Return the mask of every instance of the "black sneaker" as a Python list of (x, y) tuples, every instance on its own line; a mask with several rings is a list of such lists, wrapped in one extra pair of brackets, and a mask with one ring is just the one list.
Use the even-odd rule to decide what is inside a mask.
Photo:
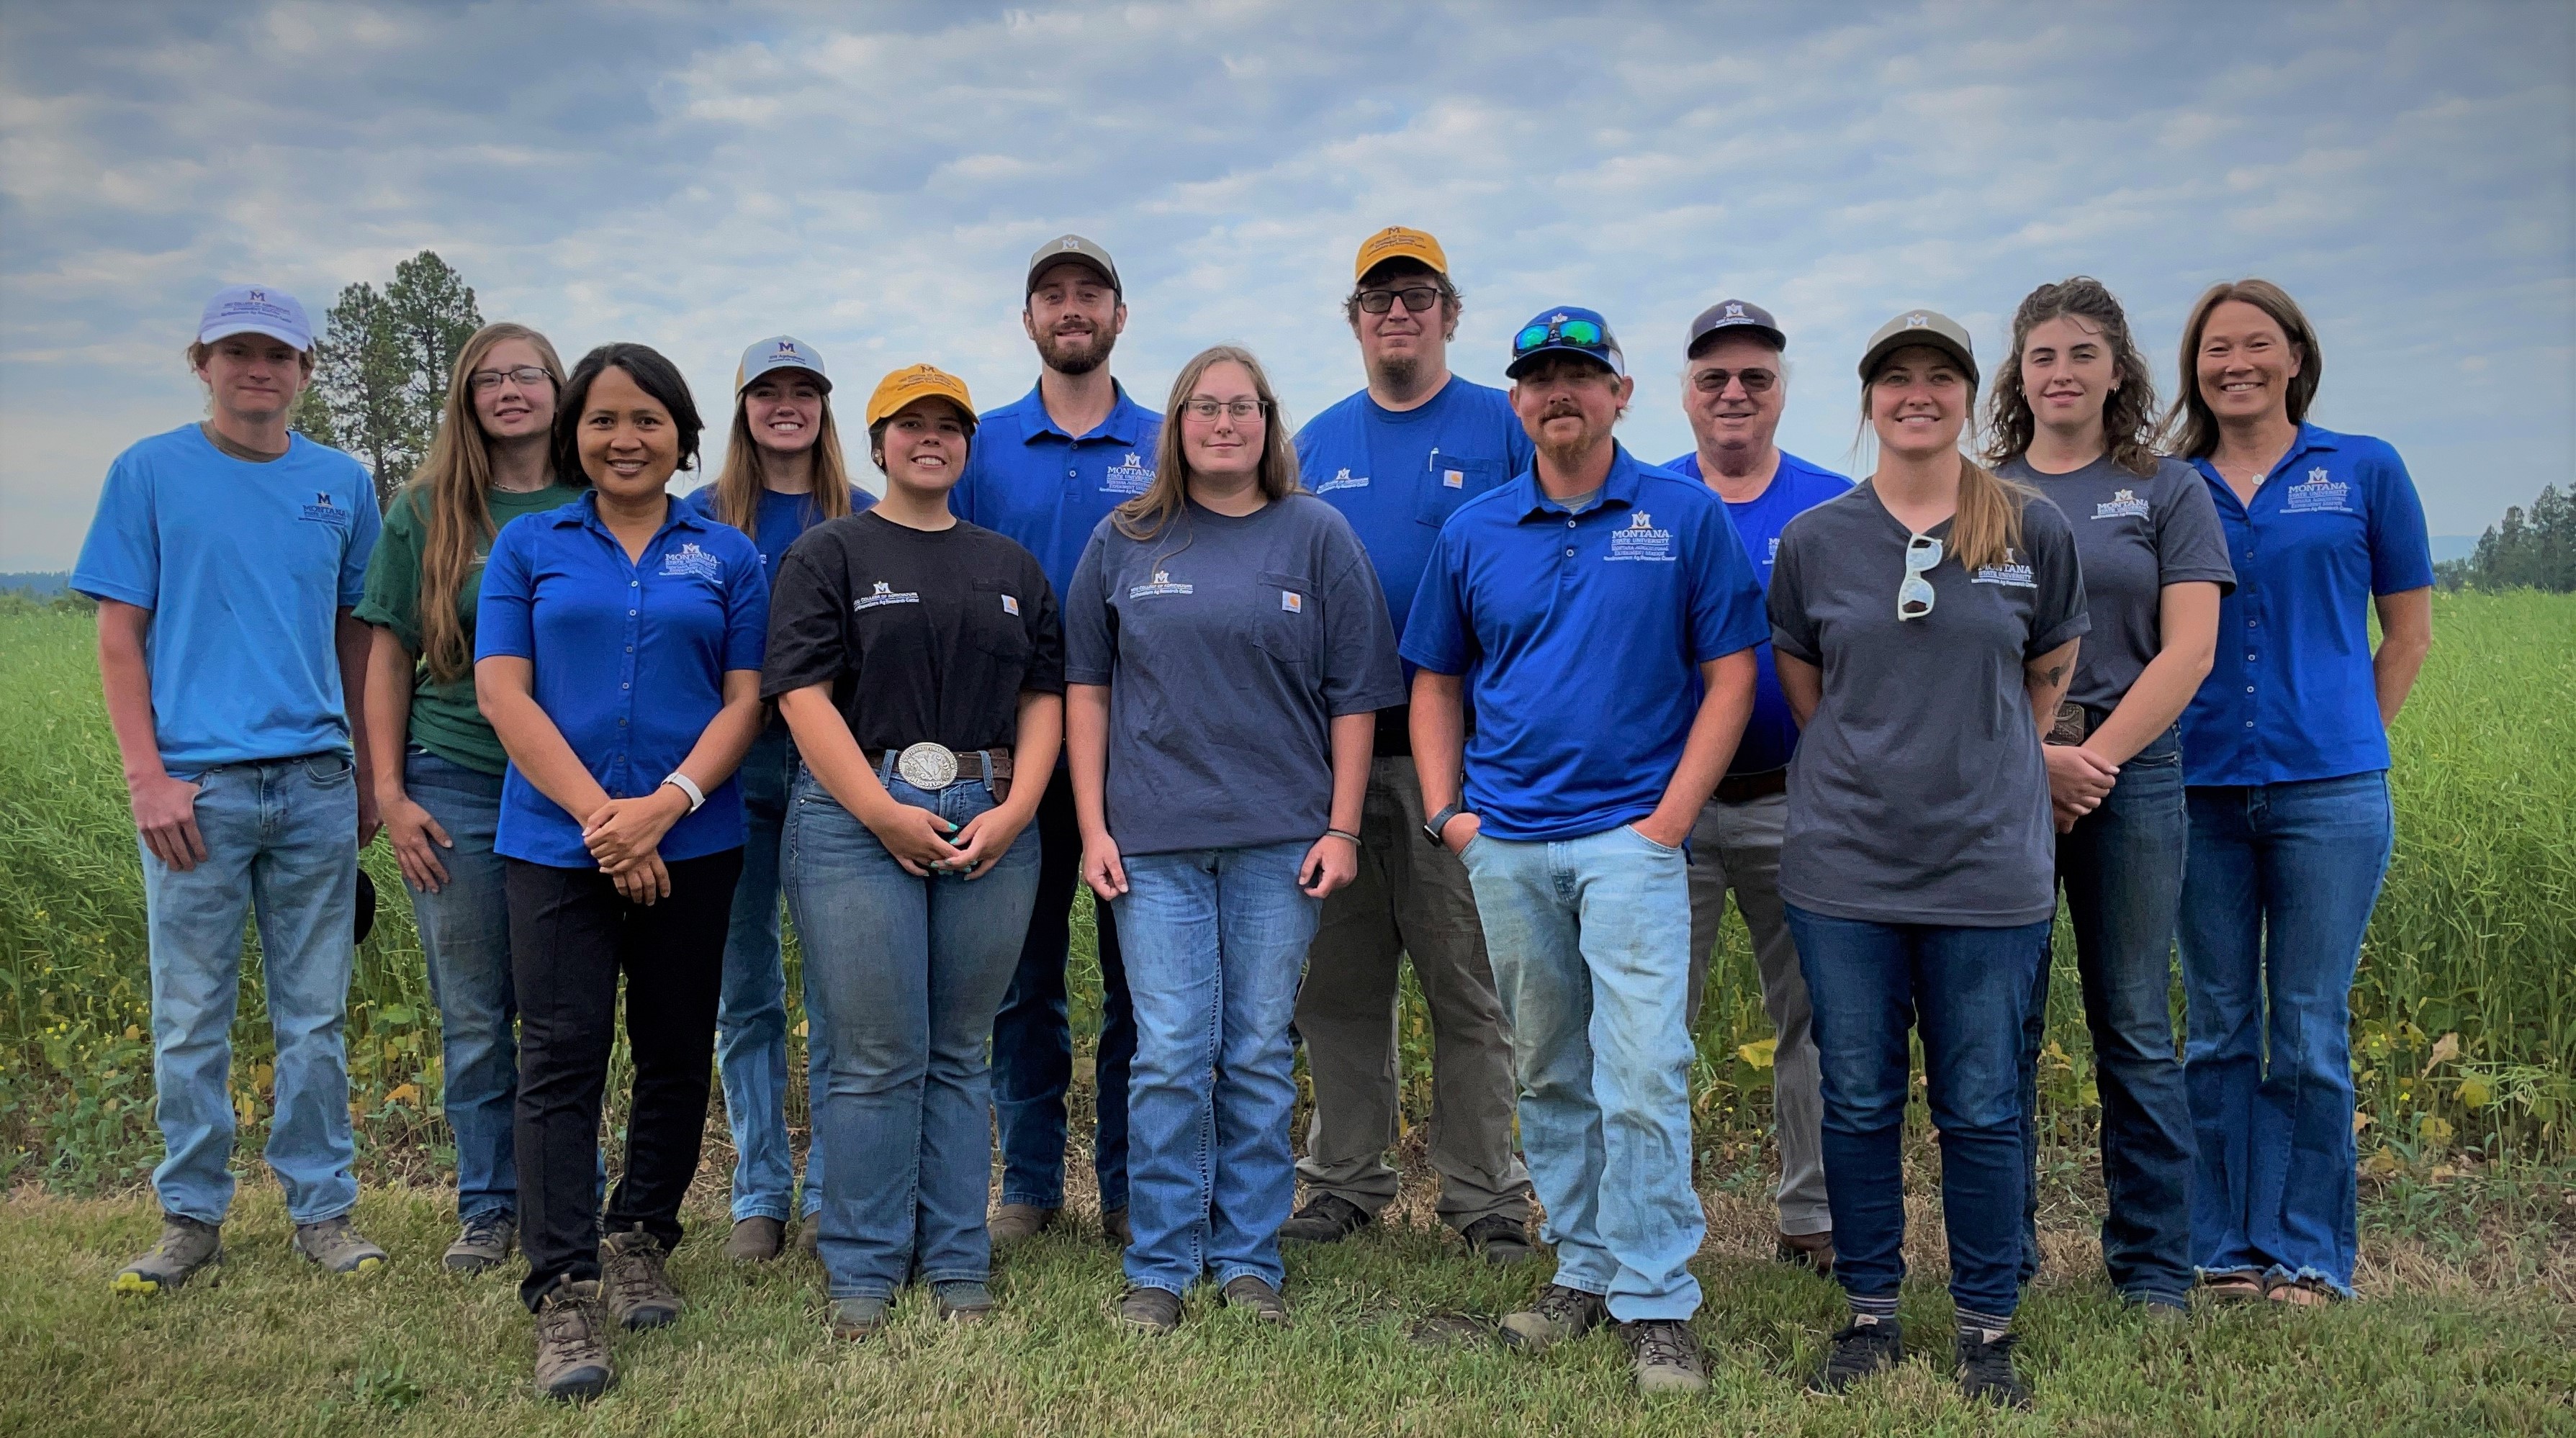
[(1322, 1244), (1337, 1242), (1369, 1224), (1372, 1216), (1350, 1201), (1333, 1194), (1318, 1194), (1281, 1226), (1278, 1236), (1281, 1240)]
[(1902, 1358), (1902, 1333), (1899, 1321), (1892, 1318), (1871, 1322), (1856, 1322), (1833, 1334), (1827, 1360), (1811, 1388), (1818, 1392), (1840, 1393), (1853, 1383), (1893, 1368)]
[(1619, 1324), (1621, 1336), (1631, 1351), (1635, 1378), (1640, 1395), (1650, 1396), (1669, 1393), (1696, 1394), (1705, 1390), (1707, 1383), (1703, 1353), (1687, 1320), (1644, 1320)]
[(2017, 1343), (2017, 1335), (2007, 1332), (1988, 1343), (1961, 1333), (1956, 1340), (1957, 1376), (1966, 1397), (2016, 1409), (2029, 1409), (2033, 1397), (2015, 1372), (2009, 1357)]
[(1529, 1260), (1534, 1254), (1525, 1222), (1500, 1215), (1488, 1215), (1467, 1226), (1461, 1234), (1469, 1250), (1495, 1266), (1513, 1266)]

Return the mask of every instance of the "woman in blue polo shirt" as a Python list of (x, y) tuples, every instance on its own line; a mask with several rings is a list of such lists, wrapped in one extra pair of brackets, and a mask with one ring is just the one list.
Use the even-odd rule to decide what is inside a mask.
[[(548, 1396), (588, 1396), (612, 1383), (602, 1311), (628, 1328), (669, 1324), (682, 1306), (663, 1269), (681, 1234), (678, 1211), (700, 1157), (724, 939), (745, 836), (735, 769), (758, 728), (767, 585), (752, 541), (668, 498), (666, 481), (696, 455), (701, 425), (682, 376), (661, 354), (638, 344), (609, 344), (587, 354), (564, 385), (554, 434), (557, 471), (586, 473), (592, 492), (558, 511), (512, 524), (493, 543), (478, 609), (476, 683), (481, 707), (509, 756), (496, 848), (504, 857), (515, 983), (522, 1020), (516, 1139), (525, 1302), (538, 1315), (537, 1387)], [(623, 1178), (607, 1199), (605, 1243), (596, 1187), (600, 1109), (614, 1040), (621, 974), (634, 1079)]]
[[(2276, 285), (2252, 279), (2212, 287), (2192, 309), (2181, 349), (2182, 400), (2172, 415), (2176, 452), (2197, 466), (2215, 503), (2240, 589), (2221, 603), (2215, 664), (2181, 724), (2190, 835), (2179, 932), (2189, 1004), (2186, 1081), (2199, 1143), (2191, 1225), (2202, 1281), (2217, 1295), (2315, 1305), (2351, 1295), (2357, 1224), (2348, 1000), (2359, 951), (2394, 844), (2387, 735), (2429, 649), (2431, 564), (2424, 514), (2407, 469), (2387, 443), (2305, 423), (2323, 366), (2316, 336), (2294, 301)], [(2367, 642), (2374, 609), (2385, 637), (2375, 653)]]

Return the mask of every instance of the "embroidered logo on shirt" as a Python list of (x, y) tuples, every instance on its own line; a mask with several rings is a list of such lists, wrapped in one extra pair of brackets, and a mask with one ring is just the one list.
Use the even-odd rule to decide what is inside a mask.
[(348, 511), (336, 505), (327, 491), (315, 491), (314, 502), (301, 507), (302, 520), (344, 526), (350, 521)]
[(853, 607), (855, 612), (891, 605), (921, 603), (918, 592), (894, 592), (887, 581), (875, 581), (872, 593), (855, 601)]
[(1284, 590), (1281, 592), (1282, 610), (1291, 613), (1302, 613), (1303, 603), (1303, 596), (1297, 592)]
[(1176, 583), (1171, 580), (1167, 571), (1155, 570), (1150, 583), (1131, 587), (1129, 591), (1131, 599), (1140, 599), (1149, 597), (1193, 594), (1194, 586), (1188, 583)]
[(1132, 495), (1143, 494), (1155, 476), (1155, 468), (1133, 452), (1124, 455), (1123, 463), (1105, 468), (1103, 491)]
[(1019, 603), (1015, 596), (1004, 594), (1000, 596), (1002, 607), (1005, 613), (1012, 616), (1018, 616), (1021, 612)]
[(1319, 494), (1342, 490), (1368, 487), (1371, 481), (1369, 476), (1354, 476), (1346, 466), (1337, 470), (1335, 475), (1316, 487), (1315, 492)]
[(1775, 535), (1769, 538), (1763, 563), (1766, 569), (1775, 565), (1781, 542), (1780, 537)]
[(2286, 513), (2325, 512), (2340, 513), (2349, 512), (2347, 501), (2349, 488), (2346, 484), (2334, 481), (2326, 467), (2312, 468), (2303, 482), (2293, 485), (2285, 492), (2283, 509)]
[(723, 565), (716, 557), (707, 553), (696, 542), (685, 542), (676, 550), (666, 551), (660, 573), (663, 578), (687, 575), (714, 581), (721, 579)]
[(1671, 531), (1654, 527), (1650, 513), (1636, 510), (1627, 527), (1611, 531), (1609, 553), (1604, 557), (1611, 561), (1653, 561), (1670, 562), (1677, 558), (1671, 551)]
[(1983, 566), (1972, 576), (1972, 582), (2022, 588), (2037, 589), (2032, 567), (2016, 557), (2015, 552), (2008, 548), (2002, 563)]
[(2132, 490), (2124, 488), (2116, 491), (2110, 501), (2097, 504), (2094, 517), (2098, 520), (2128, 517), (2143, 517), (2149, 514), (2149, 503), (2135, 496)]

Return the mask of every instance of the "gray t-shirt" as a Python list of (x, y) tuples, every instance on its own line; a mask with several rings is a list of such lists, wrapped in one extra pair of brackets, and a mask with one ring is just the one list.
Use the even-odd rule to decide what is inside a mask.
[(1329, 503), (1301, 492), (1243, 517), (1227, 517), (1193, 504), (1149, 541), (1129, 539), (1107, 518), (1094, 530), (1066, 597), (1067, 682), (1111, 688), (1105, 819), (1122, 852), (1131, 854), (1239, 847), (1319, 838), (1329, 824), (1332, 793), (1329, 719), (1401, 704), (1406, 696), (1388, 611), (1374, 568), (1346, 518)]
[[(1767, 600), (1775, 650), (1821, 668), (1821, 704), (1804, 728), (1791, 764), (1779, 886), (1783, 898), (1815, 913), (1852, 920), (1961, 927), (2007, 927), (2045, 920), (2054, 914), (2055, 837), (2039, 732), (2024, 686), (2024, 664), (2088, 630), (2085, 590), (2069, 525), (2055, 506), (2041, 499), (2024, 506), (2023, 542), (2006, 563), (1970, 574), (1947, 552), (1926, 575), (1936, 594), (1931, 614), (1900, 622), (1896, 604), (1910, 535), (1865, 483), (1792, 519), (1783, 532)], [(1929, 531), (1947, 545), (1953, 525), (1946, 520)]]
[(2216, 582), (2224, 595), (2236, 586), (2215, 504), (2200, 474), (2185, 462), (2160, 456), (2153, 478), (2144, 479), (2106, 457), (2060, 476), (2035, 471), (2022, 459), (2004, 466), (2003, 472), (2043, 491), (2069, 521), (2079, 554), (2093, 627), (2081, 648), (2079, 666), (2068, 698), (2092, 711), (2096, 723), (2115, 707), (2160, 649), (2160, 605), (2163, 586), (2192, 581)]

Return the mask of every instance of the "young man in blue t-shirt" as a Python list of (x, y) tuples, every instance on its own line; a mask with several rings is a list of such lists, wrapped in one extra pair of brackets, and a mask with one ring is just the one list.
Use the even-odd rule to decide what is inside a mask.
[[(1773, 1076), (1775, 1125), (1781, 1166), (1776, 1254), (1782, 1261), (1830, 1272), (1834, 1254), (1822, 1156), (1820, 1075), (1808, 996), (1778, 890), (1779, 860), (1787, 812), (1786, 773), (1799, 733), (1779, 685), (1768, 640), (1757, 647), (1755, 705), (1729, 770), (1694, 825), (1690, 869), (1691, 931), (1690, 1017), (1696, 1022), (1709, 954), (1717, 942), (1730, 887), (1748, 930), (1776, 1040)], [(1722, 499), (1757, 575), (1768, 588), (1783, 527), (1798, 513), (1849, 491), (1852, 481), (1779, 450), (1774, 440), (1788, 389), (1784, 333), (1767, 310), (1732, 298), (1702, 311), (1689, 328), (1682, 399), (1697, 445), (1665, 467), (1702, 481)]]
[(112, 463), (71, 586), (97, 600), (101, 677), (140, 839), (147, 905), (157, 1116), (168, 1152), (153, 1174), (165, 1219), (160, 1241), (115, 1276), (117, 1291), (147, 1295), (178, 1286), (221, 1257), (219, 1230), (231, 1200), (235, 1112), (228, 1085), (245, 912), (256, 907), (275, 1057), (275, 1104), (265, 1156), (284, 1189), (297, 1253), (335, 1273), (366, 1273), (387, 1257), (349, 1225), (357, 1195), (342, 1025), (354, 954), (359, 850), (375, 830), (360, 711), (370, 631), (352, 616), (380, 525), (373, 480), (352, 457), (289, 432), (288, 419), (313, 370), (312, 336), (302, 305), (278, 289), (236, 285), (209, 301), (188, 358), (210, 395), (210, 419), (135, 443)]
[[(1529, 1182), (1514, 1146), (1511, 1048), (1465, 869), (1451, 854), (1421, 844), (1419, 795), (1404, 704), (1379, 711), (1356, 881), (1327, 898), (1295, 1017), (1314, 1081), (1315, 1105), (1299, 1170), (1309, 1199), (1281, 1230), (1282, 1239), (1332, 1243), (1368, 1224), (1397, 1195), (1398, 1177), (1384, 1157), (1399, 1133), (1395, 1019), (1400, 957), (1410, 953), (1436, 1037), (1430, 1161), (1442, 1177), (1438, 1214), (1489, 1262), (1514, 1263), (1528, 1258)], [(1360, 345), (1368, 386), (1315, 416), (1296, 436), (1304, 485), (1343, 512), (1367, 550), (1400, 635), (1441, 524), (1464, 502), (1505, 482), (1528, 466), (1532, 445), (1503, 392), (1451, 374), (1445, 355), (1461, 310), (1445, 254), (1432, 235), (1390, 226), (1361, 245), (1345, 314)]]

